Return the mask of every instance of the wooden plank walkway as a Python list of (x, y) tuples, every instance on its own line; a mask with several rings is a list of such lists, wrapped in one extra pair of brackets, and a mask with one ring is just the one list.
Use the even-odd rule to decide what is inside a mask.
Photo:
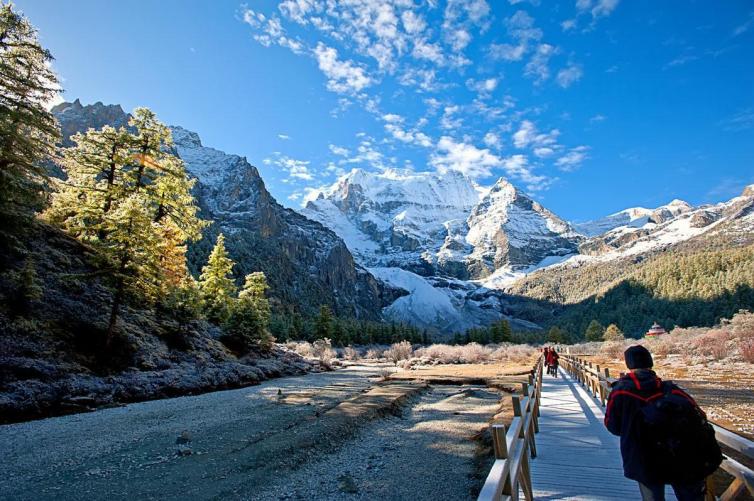
[[(638, 485), (623, 476), (618, 437), (611, 435), (603, 426), (604, 410), (579, 384), (560, 371), (559, 378), (544, 375), (540, 408), (539, 433), (536, 437), (537, 457), (531, 463), (534, 500), (627, 500), (640, 499)], [(676, 499), (668, 488), (665, 499)]]

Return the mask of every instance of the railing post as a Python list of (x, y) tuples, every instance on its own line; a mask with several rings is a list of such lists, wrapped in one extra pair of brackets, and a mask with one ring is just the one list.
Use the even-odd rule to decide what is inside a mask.
[[(495, 459), (499, 459), (503, 460), (508, 459), (508, 453), (506, 437), (506, 429), (504, 424), (494, 424), (491, 429)], [(509, 470), (503, 481), (502, 495), (512, 495), (511, 482), (511, 474)]]
[(506, 429), (504, 424), (493, 424), (491, 428), (492, 437), (494, 453), (496, 459), (507, 459), (508, 455), (506, 437)]

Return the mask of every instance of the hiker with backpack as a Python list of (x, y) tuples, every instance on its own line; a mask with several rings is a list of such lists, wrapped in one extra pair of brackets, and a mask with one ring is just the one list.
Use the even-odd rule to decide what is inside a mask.
[(643, 501), (664, 501), (665, 485), (671, 485), (679, 501), (704, 501), (706, 491), (706, 477), (712, 474), (722, 462), (722, 455), (712, 427), (708, 422), (704, 413), (691, 396), (670, 381), (662, 381), (652, 369), (653, 361), (651, 354), (644, 346), (630, 346), (623, 355), (629, 372), (614, 383), (608, 400), (604, 424), (610, 432), (619, 436), (625, 477), (638, 481)]

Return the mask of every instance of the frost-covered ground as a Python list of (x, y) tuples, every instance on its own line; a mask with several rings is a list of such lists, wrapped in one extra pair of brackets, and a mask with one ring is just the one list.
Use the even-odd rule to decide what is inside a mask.
[[(330, 499), (349, 496), (359, 499), (471, 499), (482, 480), (475, 476), (477, 444), (473, 436), (484, 428), (499, 406), (499, 391), (457, 386), (426, 389), (423, 384), (406, 382), (377, 383), (383, 364), (355, 365), (340, 370), (266, 382), (256, 387), (142, 403), (85, 414), (0, 426), (0, 500), (119, 499)], [(368, 400), (371, 393), (396, 390), (410, 396), (399, 408), (389, 399)]]
[[(317, 421), (318, 416), (344, 400), (359, 394), (373, 384), (369, 377), (378, 374), (379, 368), (360, 366), (338, 371), (269, 381), (254, 387), (141, 403), (89, 413), (0, 426), (0, 500), (88, 499), (177, 499), (221, 497), (250, 497), (295, 455), (288, 450), (298, 435), (310, 428), (326, 425)], [(327, 429), (316, 428), (325, 438)]]

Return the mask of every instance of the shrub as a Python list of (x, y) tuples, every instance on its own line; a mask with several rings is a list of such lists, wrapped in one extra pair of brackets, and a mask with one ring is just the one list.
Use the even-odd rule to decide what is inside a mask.
[(378, 348), (370, 348), (366, 351), (365, 358), (368, 359), (372, 359), (376, 360), (382, 358), (383, 358), (383, 350)]
[(411, 344), (405, 340), (398, 343), (394, 343), (384, 354), (387, 359), (391, 361), (395, 364), (402, 360), (406, 360), (412, 357), (413, 351)]
[(742, 311), (734, 315), (730, 323), (730, 328), (734, 337), (741, 339), (754, 339), (754, 314), (747, 311)]
[(671, 335), (665, 334), (649, 341), (648, 348), (655, 356), (665, 356), (673, 354), (679, 354), (680, 350), (676, 342)]
[(343, 357), (344, 359), (354, 361), (352, 360), (357, 360), (360, 358), (360, 354), (358, 350), (353, 347), (350, 345), (343, 349)]
[(471, 343), (461, 347), (461, 362), (466, 363), (480, 363), (489, 360), (492, 351), (490, 348), (484, 347), (476, 343)]
[(330, 366), (330, 361), (338, 355), (332, 347), (330, 339), (326, 338), (315, 340), (312, 346), (313, 356), (319, 360), (322, 364)]
[(741, 356), (744, 361), (754, 365), (754, 338), (750, 338), (746, 339), (739, 340), (739, 351)]
[(602, 344), (600, 353), (605, 356), (612, 359), (622, 359), (624, 355), (625, 347), (623, 342), (617, 341), (607, 341)]
[(286, 347), (300, 355), (300, 356), (310, 358), (314, 356), (313, 346), (308, 342), (304, 341), (300, 342), (294, 341), (290, 341), (286, 343)]

